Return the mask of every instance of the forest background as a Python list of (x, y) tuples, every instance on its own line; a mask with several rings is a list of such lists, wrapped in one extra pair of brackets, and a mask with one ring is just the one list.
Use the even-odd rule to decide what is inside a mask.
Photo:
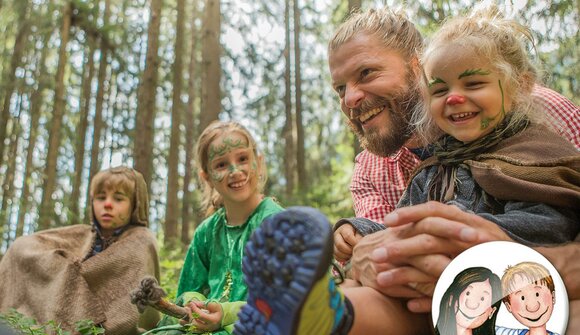
[[(100, 169), (122, 164), (134, 167), (143, 173), (150, 188), (150, 227), (158, 236), (161, 253), (164, 287), (175, 286), (184, 251), (203, 216), (198, 209), (201, 194), (196, 179), (193, 148), (200, 130), (213, 120), (236, 120), (247, 126), (256, 138), (270, 170), (266, 193), (276, 197), (285, 206), (302, 204), (319, 208), (333, 221), (353, 214), (349, 187), (354, 158), (361, 148), (345, 124), (336, 96), (331, 88), (327, 64), (326, 45), (334, 29), (353, 8), (402, 7), (427, 37), (444, 18), (458, 14), (479, 1), (263, 0), (0, 0), (0, 256), (17, 237), (47, 228), (89, 222), (86, 211), (88, 181)], [(542, 70), (544, 84), (580, 104), (579, 23), (580, 1), (497, 1), (506, 14), (533, 28), (537, 49), (530, 51)]]

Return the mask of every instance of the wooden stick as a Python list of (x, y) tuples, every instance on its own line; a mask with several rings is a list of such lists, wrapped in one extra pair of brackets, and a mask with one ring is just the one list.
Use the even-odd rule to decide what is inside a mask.
[(136, 305), (140, 313), (142, 313), (148, 305), (159, 311), (170, 316), (185, 320), (186, 322), (190, 322), (187, 310), (183, 307), (179, 306), (165, 299), (166, 293), (159, 285), (155, 277), (147, 276), (142, 279), (139, 287), (131, 292), (131, 302)]

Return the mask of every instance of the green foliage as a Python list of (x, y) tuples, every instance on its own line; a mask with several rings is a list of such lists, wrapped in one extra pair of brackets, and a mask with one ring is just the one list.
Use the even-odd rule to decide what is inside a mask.
[[(164, 245), (160, 249), (159, 257), (160, 261), (161, 275), (160, 286), (164, 289), (167, 294), (167, 298), (171, 301), (174, 301), (176, 297), (178, 281), (185, 257), (185, 251), (178, 247), (174, 247), (170, 248), (159, 241), (159, 245)], [(188, 246), (184, 246), (186, 249)]]
[[(13, 309), (11, 309), (5, 314), (0, 314), (0, 319), (19, 334), (34, 335), (70, 335), (71, 331), (63, 330), (58, 323), (52, 320), (45, 323), (40, 324), (35, 320), (24, 315)], [(92, 335), (105, 334), (105, 330), (103, 328), (96, 325), (90, 320), (82, 320), (75, 323), (75, 330), (83, 335)]]

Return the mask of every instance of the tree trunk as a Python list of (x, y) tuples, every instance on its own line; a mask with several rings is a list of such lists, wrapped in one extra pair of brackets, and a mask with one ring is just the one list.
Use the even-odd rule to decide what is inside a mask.
[(88, 125), (88, 118), (91, 96), (91, 86), (94, 74), (94, 50), (95, 42), (93, 36), (88, 36), (88, 49), (85, 54), (86, 60), (82, 73), (82, 89), (80, 103), (79, 101), (80, 111), (79, 124), (77, 128), (77, 134), (75, 146), (74, 176), (70, 201), (70, 210), (72, 214), (72, 224), (77, 224), (82, 222), (81, 214), (79, 210), (80, 188), (83, 180), (84, 162), (86, 136)]
[(306, 175), (305, 160), (305, 147), (304, 130), (302, 116), (302, 108), (301, 99), (302, 95), (301, 86), (301, 67), (300, 34), (300, 12), (298, 0), (294, 0), (294, 36), (295, 72), (295, 86), (296, 134), (296, 139), (297, 143), (296, 147), (297, 159), (297, 169), (299, 188), (300, 192), (303, 192), (306, 188), (308, 176)]
[(10, 104), (16, 85), (16, 70), (21, 66), (23, 53), (26, 46), (26, 41), (29, 34), (30, 24), (27, 19), (27, 13), (29, 5), (29, 0), (20, 0), (15, 2), (15, 4), (18, 8), (18, 23), (17, 34), (14, 43), (13, 51), (10, 62), (7, 75), (4, 78), (4, 84), (6, 88), (2, 109), (0, 112), (0, 162), (2, 162), (4, 158), (5, 141), (7, 136), (7, 130), (10, 117)]
[[(19, 211), (16, 230), (16, 237), (22, 236), (24, 229), (24, 224), (25, 216), (28, 211), (29, 203), (31, 199), (31, 191), (30, 187), (32, 171), (35, 170), (34, 163), (34, 151), (36, 144), (38, 132), (38, 128), (41, 111), (41, 107), (43, 104), (43, 95), (47, 85), (46, 80), (47, 73), (46, 64), (46, 59), (48, 55), (49, 48), (47, 47), (52, 31), (48, 30), (42, 38), (42, 45), (40, 53), (40, 57), (38, 62), (39, 66), (36, 76), (38, 84), (37, 88), (32, 93), (30, 99), (30, 123), (26, 158), (24, 174), (22, 184), (22, 193), (20, 199)], [(47, 8), (52, 8), (52, 0), (47, 4)]]
[(71, 23), (71, 3), (67, 1), (62, 11), (62, 24), (60, 34), (61, 38), (59, 50), (59, 56), (55, 82), (55, 98), (49, 135), (47, 155), (43, 179), (44, 185), (39, 216), (39, 229), (48, 229), (55, 218), (53, 199), (52, 197), (56, 187), (56, 177), (57, 175), (56, 166), (61, 139), (61, 135), (62, 121), (64, 116), (65, 102), (65, 95), (64, 76), (67, 59), (67, 53), (66, 48), (68, 43)]
[(14, 203), (14, 179), (16, 172), (16, 164), (18, 153), (18, 148), (20, 141), (21, 130), (20, 123), (20, 117), (22, 105), (22, 93), (20, 92), (18, 99), (18, 117), (14, 119), (7, 162), (7, 167), (5, 172), (5, 176), (2, 187), (3, 191), (2, 201), (0, 207), (0, 236), (2, 236), (2, 225), (7, 228), (5, 232), (5, 241), (10, 241), (11, 214)]
[(295, 189), (296, 175), (296, 167), (295, 134), (294, 119), (292, 111), (292, 99), (291, 64), (290, 13), (290, 0), (285, 0), (285, 47), (284, 51), (285, 65), (285, 71), (284, 75), (285, 89), (284, 101), (285, 111), (285, 122), (283, 130), (283, 136), (285, 144), (284, 150), (285, 154), (285, 161), (284, 168), (286, 183), (285, 193), (287, 199), (291, 199)]
[(221, 76), (220, 51), (221, 18), (220, 7), (220, 0), (207, 0), (206, 3), (203, 24), (202, 59), (202, 109), (203, 113), (200, 113), (200, 131), (204, 129), (208, 124), (217, 119), (221, 110), (221, 97), (220, 80)]
[(136, 121), (134, 137), (134, 165), (135, 169), (142, 173), (150, 191), (152, 179), (152, 163), (154, 132), (154, 124), (156, 109), (155, 101), (158, 76), (159, 57), (158, 55), (162, 0), (151, 0), (150, 15), (148, 31), (148, 37), (145, 67), (138, 95), (138, 105), (136, 115)]
[(197, 91), (198, 56), (198, 31), (196, 27), (195, 22), (199, 14), (198, 9), (198, 0), (193, 0), (192, 18), (189, 20), (192, 22), (191, 37), (191, 48), (188, 72), (189, 73), (188, 86), (188, 102), (184, 120), (186, 132), (185, 139), (185, 171), (183, 181), (183, 189), (181, 239), (182, 245), (187, 246), (190, 242), (190, 231), (193, 209), (197, 207), (190, 187), (192, 184), (193, 170), (195, 166), (193, 161), (195, 141), (197, 137), (197, 133), (195, 130), (196, 105)]
[[(104, 126), (103, 123), (103, 109), (106, 86), (106, 79), (108, 67), (108, 46), (103, 36), (100, 37), (100, 53), (99, 70), (97, 76), (97, 90), (95, 100), (95, 111), (93, 121), (93, 132), (88, 179), (90, 183), (95, 174), (100, 170), (101, 164), (100, 155), (101, 157), (101, 139)], [(110, 0), (105, 0), (103, 15), (104, 24), (108, 24), (108, 18), (110, 14)], [(90, 190), (87, 187), (87, 193), (85, 211), (85, 217), (90, 217), (91, 213), (90, 198), (89, 194)]]
[(182, 62), (184, 24), (185, 0), (177, 0), (176, 36), (175, 40), (174, 55), (175, 59), (173, 65), (173, 86), (171, 126), (170, 142), (168, 162), (168, 174), (167, 199), (165, 221), (164, 241), (166, 245), (173, 246), (178, 237), (177, 229), (178, 227), (178, 211), (179, 207), (177, 194), (179, 177), (178, 171), (179, 159), (179, 153), (181, 145), (181, 134), (180, 132), (182, 108), (183, 106), (181, 98), (182, 88), (182, 82), (183, 60)]

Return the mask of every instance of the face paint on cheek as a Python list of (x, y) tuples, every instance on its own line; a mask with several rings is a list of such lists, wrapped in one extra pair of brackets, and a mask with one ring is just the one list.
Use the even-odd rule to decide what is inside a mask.
[(228, 172), (220, 172), (210, 171), (210, 177), (212, 181), (217, 182), (221, 182), (225, 177), (227, 173)]
[(497, 118), (498, 114), (505, 118), (504, 94), (504, 93), (502, 85), (501, 80), (498, 80), (499, 89), (501, 94), (501, 108), (500, 113), (497, 114), (493, 117), (486, 117), (481, 120), (480, 125), (480, 129), (483, 130), (489, 127), (490, 123)]

